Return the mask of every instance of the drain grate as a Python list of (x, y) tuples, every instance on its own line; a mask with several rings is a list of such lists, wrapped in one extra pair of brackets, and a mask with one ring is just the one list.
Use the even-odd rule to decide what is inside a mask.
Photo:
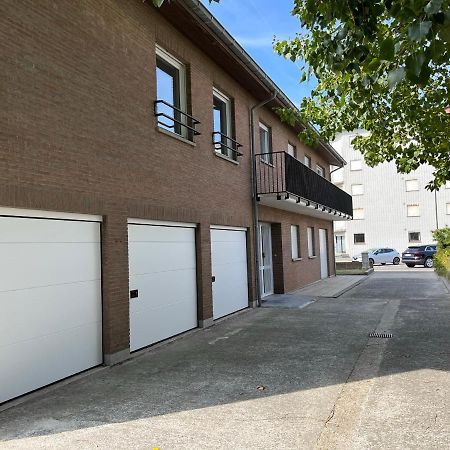
[(369, 334), (369, 338), (379, 338), (386, 339), (391, 338), (394, 336), (390, 333), (382, 333), (372, 332)]

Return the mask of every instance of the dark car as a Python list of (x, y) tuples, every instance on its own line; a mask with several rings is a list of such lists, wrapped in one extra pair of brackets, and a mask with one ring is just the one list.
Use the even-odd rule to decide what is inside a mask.
[(413, 267), (416, 265), (423, 265), (428, 268), (433, 268), (433, 258), (436, 251), (436, 245), (415, 245), (413, 246), (409, 246), (402, 254), (402, 262), (406, 264), (409, 267)]

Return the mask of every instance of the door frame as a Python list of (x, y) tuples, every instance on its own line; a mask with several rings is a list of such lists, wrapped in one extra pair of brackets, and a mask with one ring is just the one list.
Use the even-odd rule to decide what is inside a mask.
[[(259, 224), (259, 240), (258, 244), (259, 258), (259, 265), (258, 269), (260, 274), (260, 284), (259, 289), (261, 298), (274, 294), (274, 280), (273, 267), (272, 244), (272, 240), (271, 223), (261, 222)], [(265, 258), (263, 258), (263, 230), (265, 230), (268, 235), (268, 241), (270, 244), (270, 251), (267, 253), (270, 257), (270, 264), (267, 266), (270, 268), (271, 288), (270, 292), (264, 292), (264, 270), (267, 268), (263, 262)]]

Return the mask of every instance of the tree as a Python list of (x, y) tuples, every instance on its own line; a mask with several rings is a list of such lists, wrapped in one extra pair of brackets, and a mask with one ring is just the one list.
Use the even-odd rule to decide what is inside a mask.
[[(354, 138), (353, 144), (365, 157), (367, 163), (372, 166), (384, 161), (395, 161), (399, 172), (407, 173), (423, 164), (429, 164), (435, 168), (434, 178), (427, 187), (434, 190), (450, 179), (450, 114), (444, 110), (450, 105), (450, 0), (296, 0), (292, 14), (301, 19), (302, 31), (292, 40), (275, 42), (276, 52), (293, 61), (304, 60), (301, 82), (314, 75), (319, 82), (310, 97), (303, 99), (300, 108), (301, 113), (287, 109), (279, 109), (280, 117), (289, 123), (309, 122), (317, 125), (323, 137), (332, 141), (338, 132), (345, 130), (366, 129), (370, 134)], [(316, 138), (308, 129), (299, 136), (310, 145)]]

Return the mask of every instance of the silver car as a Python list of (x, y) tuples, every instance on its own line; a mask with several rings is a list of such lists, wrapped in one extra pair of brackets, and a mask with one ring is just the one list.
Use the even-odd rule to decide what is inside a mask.
[[(390, 248), (376, 248), (368, 250), (369, 261), (372, 265), (376, 264), (380, 264), (384, 265), (387, 264), (391, 264), (398, 265), (400, 262), (400, 256), (399, 252), (394, 249)], [(353, 260), (358, 261), (362, 261), (362, 256), (361, 254), (354, 257)]]

